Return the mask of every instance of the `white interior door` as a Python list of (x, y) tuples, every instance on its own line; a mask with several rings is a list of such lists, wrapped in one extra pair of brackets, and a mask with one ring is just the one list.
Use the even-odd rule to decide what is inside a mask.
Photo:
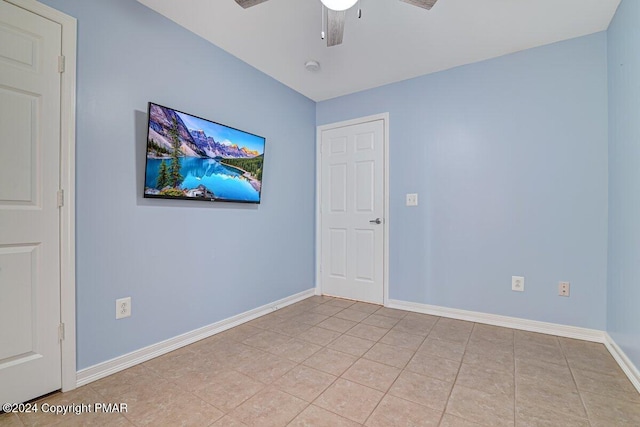
[(60, 175), (60, 75), (58, 71), (58, 59), (61, 53), (61, 25), (4, 1), (0, 0), (0, 356), (0, 402), (21, 402), (61, 388), (61, 350), (58, 332), (60, 321), (60, 224), (57, 197)]
[(321, 180), (320, 217), (321, 261), (320, 272), (322, 293), (335, 296), (382, 304), (384, 292), (384, 140), (384, 121), (380, 119), (363, 123), (324, 130), (321, 134)]

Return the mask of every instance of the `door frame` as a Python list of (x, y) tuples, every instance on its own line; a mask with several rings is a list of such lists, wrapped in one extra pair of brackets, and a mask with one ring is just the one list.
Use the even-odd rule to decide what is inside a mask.
[(76, 117), (76, 66), (77, 20), (70, 16), (34, 0), (6, 0), (7, 2), (61, 25), (62, 35), (61, 51), (65, 59), (65, 68), (61, 76), (60, 179), (60, 188), (63, 192), (64, 203), (60, 210), (60, 294), (61, 322), (64, 326), (64, 338), (61, 342), (61, 386), (63, 392), (76, 389), (76, 354), (75, 261), (75, 169)]
[(379, 120), (383, 121), (383, 171), (384, 175), (383, 180), (383, 199), (384, 211), (383, 234), (383, 305), (387, 307), (389, 298), (388, 289), (389, 267), (389, 112), (377, 114), (329, 124), (317, 126), (316, 141), (316, 203), (315, 214), (316, 218), (315, 245), (315, 295), (322, 295), (322, 284), (320, 268), (321, 264), (322, 247), (321, 218), (320, 207), (321, 209), (322, 181), (321, 177), (322, 171), (322, 157), (321, 152), (322, 132), (327, 130), (366, 123)]

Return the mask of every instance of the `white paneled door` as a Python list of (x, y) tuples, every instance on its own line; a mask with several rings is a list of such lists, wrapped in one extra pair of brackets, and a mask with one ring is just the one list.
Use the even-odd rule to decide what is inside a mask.
[(383, 276), (384, 272), (384, 130), (384, 121), (380, 119), (347, 126), (326, 129), (321, 132), (321, 157), (320, 238), (321, 242), (320, 279), (323, 294), (382, 304), (384, 292)]
[(61, 79), (59, 69), (59, 57), (61, 53), (61, 25), (2, 0), (0, 0), (0, 403), (24, 401), (61, 388), (61, 348), (59, 338), (60, 312), (60, 224), (58, 204), (58, 194), (60, 175), (60, 127)]

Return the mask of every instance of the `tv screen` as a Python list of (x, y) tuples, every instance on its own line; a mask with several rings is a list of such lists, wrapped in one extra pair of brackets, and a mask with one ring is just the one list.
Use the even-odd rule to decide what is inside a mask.
[(153, 103), (149, 103), (144, 197), (194, 200), (260, 203), (265, 142), (265, 138)]

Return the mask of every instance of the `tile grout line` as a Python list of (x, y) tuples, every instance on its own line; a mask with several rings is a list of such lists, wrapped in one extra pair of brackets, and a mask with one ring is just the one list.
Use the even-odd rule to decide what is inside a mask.
[[(239, 407), (247, 401), (255, 396), (262, 391), (267, 389), (268, 387), (272, 387), (277, 390), (288, 395), (305, 402), (306, 406), (301, 410), (294, 415), (291, 420), (288, 421), (286, 425), (288, 425), (303, 412), (309, 407), (310, 407), (315, 400), (323, 393), (321, 392), (313, 401), (309, 402), (284, 390), (280, 389), (279, 387), (275, 385), (275, 382), (290, 372), (294, 369), (300, 366), (306, 366), (301, 364), (306, 360), (311, 357), (315, 354), (320, 351), (319, 350), (314, 353), (300, 362), (294, 361), (296, 364), (290, 369), (282, 375), (267, 385), (263, 383), (264, 387), (253, 395), (248, 398), (236, 406), (233, 410), (228, 413), (225, 413), (225, 415), (229, 415), (234, 410)], [(323, 392), (331, 386), (337, 380), (337, 376), (336, 379), (332, 381), (332, 383), (327, 386)], [(271, 332), (278, 333), (269, 328), (263, 330)], [(285, 318), (281, 323), (290, 321), (290, 318)], [(270, 354), (274, 354), (266, 350), (258, 348), (258, 350), (264, 351)], [(289, 339), (295, 339), (299, 334), (295, 335)], [(253, 348), (256, 348), (244, 343), (244, 340), (240, 342)], [(327, 346), (320, 346), (321, 349)], [(290, 360), (292, 359), (285, 358), (283, 359)], [(279, 355), (275, 355), (276, 357), (280, 357)], [(315, 324), (310, 327), (316, 326)], [(333, 340), (329, 342), (336, 341)], [(325, 301), (323, 304), (327, 302)]]
[[(382, 396), (379, 400), (361, 425), (365, 425), (366, 423), (371, 417), (382, 401), (386, 396), (389, 390), (393, 385), (399, 376), (399, 374), (394, 381), (389, 387), (386, 392), (384, 392)], [(341, 374), (339, 378), (342, 378), (342, 375), (348, 371), (353, 365), (363, 358), (364, 354), (366, 354), (369, 350), (362, 355), (348, 368)], [(390, 328), (387, 332), (375, 341), (373, 345), (378, 343), (390, 332), (392, 328)], [(362, 320), (355, 325), (343, 334), (343, 335), (350, 330), (354, 328), (358, 325), (362, 325)], [(364, 320), (376, 313), (380, 309), (378, 309), (363, 319)], [(368, 326), (374, 326), (373, 324)], [(367, 358), (363, 360), (368, 360)], [(359, 384), (363, 386), (365, 385)]]
[[(446, 413), (454, 389), (463, 363), (464, 357), (466, 354), (468, 344), (473, 331), (476, 327), (477, 323), (473, 321), (473, 325), (465, 343), (463, 352), (460, 360), (460, 364), (457, 371), (450, 390), (449, 394), (445, 403), (445, 407), (441, 416), (441, 423)], [(462, 418), (465, 419), (467, 418)], [(467, 420), (470, 421), (472, 420)]]
[[(406, 369), (406, 368), (417, 352), (420, 347), (424, 342), (427, 338), (428, 334), (422, 340), (420, 346), (419, 344), (418, 349), (414, 350), (412, 357), (408, 361), (403, 368), (399, 368), (400, 372), (399, 373), (391, 384), (384, 393), (382, 397), (366, 419), (363, 425), (366, 425), (366, 423), (371, 417), (380, 404), (389, 394), (389, 392), (398, 380), (402, 374)], [(375, 343), (379, 343), (387, 334), (393, 330), (393, 327), (388, 331), (388, 332), (378, 339), (379, 340)], [(390, 395), (399, 399), (406, 400), (396, 396)], [(376, 362), (389, 366), (391, 366), (380, 362)], [(429, 331), (430, 332), (433, 327), (433, 325)], [(407, 317), (405, 316), (401, 320)], [(395, 327), (399, 321), (394, 326)]]
[(587, 411), (587, 406), (584, 401), (583, 395), (578, 386), (573, 369), (567, 357), (567, 353), (565, 348), (558, 337), (558, 342), (560, 346), (561, 350), (570, 373), (575, 387), (579, 397), (586, 416), (586, 420), (591, 424), (591, 419), (588, 409)]
[[(247, 374), (238, 370), (235, 364), (230, 370), (238, 374), (245, 376), (261, 384), (261, 388), (254, 393), (247, 397), (236, 405), (229, 411), (223, 410), (208, 402), (204, 401), (214, 407), (220, 410), (224, 413), (223, 417), (228, 416), (237, 421), (237, 419), (233, 418), (230, 414), (246, 402), (272, 386), (275, 380), (270, 383), (266, 383)], [(241, 340), (237, 340), (233, 338), (229, 338), (239, 344), (246, 346), (251, 349), (263, 352), (266, 354), (274, 356), (284, 360), (290, 361), (296, 363), (292, 368), (286, 371), (283, 375), (289, 372), (296, 367), (298, 363), (287, 358), (282, 358), (281, 356), (271, 353), (268, 350), (243, 342), (261, 333), (266, 332), (274, 333), (286, 337), (293, 338), (285, 334), (282, 334), (272, 330), (271, 327), (267, 328), (263, 328), (258, 326), (253, 326), (260, 330), (260, 331), (252, 335)], [(283, 323), (285, 319), (275, 324)], [(193, 392), (194, 396), (198, 397)]]
[[(342, 379), (346, 381), (350, 381), (373, 390), (382, 392), (383, 394), (381, 398), (374, 407), (369, 414), (365, 419), (364, 424), (368, 421), (380, 404), (389, 393), (389, 391), (393, 386), (400, 376), (405, 369), (409, 361), (405, 365), (403, 368), (400, 368), (400, 372), (389, 387), (384, 392), (380, 390), (376, 389), (364, 384), (354, 381), (349, 380), (343, 377), (344, 374), (360, 360), (370, 360), (363, 357), (368, 352), (366, 352), (360, 356), (343, 372), (325, 389), (325, 391), (339, 379)], [(359, 325), (363, 325), (375, 327), (379, 327), (380, 326), (371, 325), (361, 322), (371, 316), (384, 307), (380, 307), (379, 309), (375, 311), (370, 313), (365, 313), (369, 315), (364, 318), (349, 329), (336, 338), (325, 346), (327, 349), (331, 343), (336, 341), (341, 337), (346, 335), (346, 336), (358, 338), (363, 339), (374, 342), (374, 345), (380, 343), (383, 338), (390, 333), (397, 324), (406, 317), (408, 313), (403, 316), (404, 317), (399, 318), (393, 326), (389, 328), (381, 328), (383, 329), (387, 329), (387, 332), (381, 336), (375, 341), (352, 335), (348, 335), (348, 332), (354, 328)], [(373, 362), (382, 364), (386, 366), (397, 367), (384, 363), (371, 360)], [(331, 317), (336, 317), (341, 311), (334, 313)], [(426, 335), (422, 340), (420, 346), (427, 339)], [(417, 351), (418, 350), (413, 350), (412, 358), (411, 356), (410, 361)], [(322, 394), (322, 392), (314, 401), (318, 399)], [(394, 319), (396, 318), (388, 316), (384, 316)], [(348, 309), (350, 306), (344, 308), (344, 310)], [(336, 351), (342, 353), (341, 351), (333, 349)], [(417, 335), (408, 333), (406, 334), (413, 335)], [(328, 411), (331, 412), (335, 414), (334, 411)], [(337, 415), (343, 417), (339, 414), (336, 414)], [(434, 327), (432, 326), (430, 330)]]
[[(458, 373), (459, 373), (461, 367), (462, 361), (461, 361), (457, 371), (456, 376), (452, 382), (451, 389), (448, 396), (438, 422), (438, 425), (441, 425), (443, 421), (445, 415), (449, 400), (456, 382)], [(433, 324), (429, 330), (429, 332), (423, 341), (424, 342), (420, 345), (424, 344), (438, 322), (442, 318), (440, 315)], [(465, 348), (466, 351), (466, 345)], [(463, 355), (464, 358), (464, 352)]]
[[(340, 374), (336, 376), (335, 380), (318, 395), (312, 402), (312, 403), (319, 399), (328, 389), (340, 379), (347, 380), (342, 377), (358, 360), (362, 359), (362, 356), (360, 356), (348, 367)], [(347, 332), (359, 325), (363, 323), (359, 322), (356, 322), (356, 325), (353, 326), (346, 331), (341, 333), (338, 337), (328, 343), (323, 347), (337, 352), (342, 353), (341, 351), (329, 348), (328, 346), (343, 336), (347, 334)], [(386, 394), (386, 392), (365, 420), (365, 424), (368, 419), (373, 413)], [(338, 414), (326, 408), (319, 407), (329, 412), (346, 419), (352, 420), (340, 414)], [(372, 315), (375, 311), (372, 313), (366, 313), (369, 315), (365, 319)], [(380, 337), (374, 344), (379, 342), (382, 337)], [(338, 312), (329, 317), (333, 317), (340, 312)], [(364, 423), (357, 423), (363, 425)], [(337, 332), (336, 330), (332, 332)], [(361, 386), (365, 385), (360, 384)], [(347, 320), (349, 319), (344, 319)], [(348, 353), (343, 353), (346, 354)]]
[[(290, 425), (300, 414), (310, 407), (315, 400), (338, 379), (336, 378), (322, 392), (314, 399), (310, 402), (306, 401), (306, 400), (292, 394), (285, 390), (280, 389), (277, 385), (273, 384), (277, 381), (276, 379), (271, 385), (278, 390), (288, 395), (298, 399), (303, 400), (306, 404), (306, 406), (292, 417), (292, 419), (288, 421), (286, 425)], [(298, 367), (306, 367), (302, 363), (306, 360), (314, 355), (318, 352), (324, 347), (320, 345), (320, 350), (318, 350), (311, 355), (301, 361), (296, 363), (294, 367), (278, 378), (278, 380), (290, 372), (294, 369)], [(297, 339), (297, 336), (305, 332), (300, 333), (291, 339)], [(288, 318), (287, 321), (291, 321)]]

